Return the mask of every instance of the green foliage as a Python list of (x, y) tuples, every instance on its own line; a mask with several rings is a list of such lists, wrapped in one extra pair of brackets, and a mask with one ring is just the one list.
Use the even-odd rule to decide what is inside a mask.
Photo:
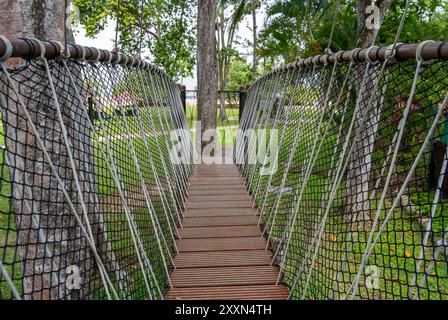
[(227, 87), (228, 90), (239, 90), (240, 86), (250, 84), (253, 80), (251, 67), (243, 58), (238, 58), (233, 60), (230, 66), (228, 82)]
[[(85, 28), (88, 36), (94, 36), (104, 29), (107, 23), (118, 18), (119, 24), (118, 46), (120, 50), (133, 55), (140, 55), (142, 51), (149, 52), (152, 62), (165, 68), (170, 76), (178, 78), (192, 75), (193, 68), (195, 64), (196, 28), (196, 1), (170, 0), (74, 0), (73, 4), (80, 9), (80, 22)], [(267, 18), (266, 22), (259, 34), (257, 54), (262, 58), (261, 68), (267, 69), (281, 61), (290, 62), (302, 57), (321, 54), (327, 46), (335, 14), (336, 23), (331, 46), (332, 51), (347, 50), (356, 47), (357, 32), (357, 16), (355, 0), (341, 0), (338, 12), (336, 12), (336, 1), (320, 0), (277, 0), (273, 1), (257, 1), (257, 8), (265, 7)], [(415, 0), (411, 4), (399, 42), (411, 43), (428, 39), (443, 40), (448, 39), (448, 0)], [(218, 55), (220, 61), (231, 59), (237, 55), (232, 44), (238, 40), (237, 30), (244, 18), (251, 14), (252, 0), (221, 0), (217, 2), (218, 10), (227, 10), (226, 19), (226, 36), (229, 40), (228, 46), (220, 48)], [(384, 45), (393, 42), (407, 0), (392, 1), (389, 11), (382, 24), (377, 40), (377, 44)], [(242, 39), (250, 44), (249, 39)]]
[[(409, 10), (400, 38), (400, 42), (410, 43), (420, 42), (429, 39), (441, 41), (448, 38), (448, 0), (418, 0), (410, 4)], [(382, 25), (378, 38), (378, 43), (384, 44), (393, 42), (405, 5), (406, 1), (402, 0), (393, 1), (388, 13)]]
[[(322, 54), (327, 46), (336, 11), (336, 1), (316, 1), (294, 0), (282, 1), (278, 0), (269, 4), (267, 8), (267, 21), (265, 27), (260, 33), (260, 47), (257, 53), (264, 58), (273, 58), (277, 60), (288, 62), (296, 60), (299, 56), (303, 57)], [(411, 3), (404, 27), (399, 40), (401, 42), (410, 43), (419, 42), (427, 39), (444, 40), (448, 38), (448, 0), (418, 0)], [(331, 51), (348, 50), (356, 48), (358, 14), (356, 10), (355, 0), (341, 0), (339, 11), (337, 12), (335, 28), (331, 46)], [(392, 1), (392, 2), (383, 22), (377, 40), (377, 44), (382, 45), (393, 43), (407, 0)]]
[[(234, 90), (244, 83), (238, 83), (234, 81), (231, 89), (229, 86), (229, 73), (231, 72), (233, 61), (240, 58), (239, 52), (233, 46), (238, 42), (239, 38), (237, 34), (238, 29), (245, 17), (251, 13), (251, 9), (252, 1), (246, 0), (219, 0), (217, 10), (217, 24), (218, 60), (218, 72), (219, 86), (220, 90)], [(245, 79), (239, 79), (242, 81)]]
[(316, 39), (314, 33), (327, 24), (327, 20), (331, 17), (333, 6), (330, 1), (314, 1), (290, 0), (288, 1), (276, 1), (269, 5), (267, 9), (267, 15), (268, 19), (265, 27), (260, 33), (260, 46), (258, 53), (261, 57), (270, 56), (279, 57), (286, 61), (293, 61), (306, 49), (310, 48), (321, 42), (321, 39)]
[(146, 49), (151, 55), (143, 57), (151, 60), (155, 64), (164, 68), (171, 77), (178, 78), (191, 75), (195, 62), (195, 48), (196, 44), (195, 31), (196, 27), (195, 20), (195, 11), (196, 1), (170, 0), (150, 0), (146, 1), (136, 0), (74, 0), (73, 4), (80, 10), (80, 22), (86, 30), (87, 35), (92, 37), (98, 34), (113, 19), (118, 21), (118, 49), (123, 52), (138, 56)]

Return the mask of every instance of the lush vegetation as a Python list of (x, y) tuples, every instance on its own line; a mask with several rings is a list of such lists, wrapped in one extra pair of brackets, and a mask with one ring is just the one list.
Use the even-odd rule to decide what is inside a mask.
[[(292, 241), (286, 254), (284, 280), (293, 290), (293, 297), (302, 298), (315, 249), (317, 251), (305, 299), (343, 298), (356, 276), (372, 229), (366, 224), (360, 229), (348, 219), (347, 190), (348, 172), (344, 171), (333, 202), (328, 201), (334, 174), (354, 111), (357, 92), (345, 94), (342, 102), (336, 103), (336, 96), (341, 88), (334, 88), (327, 108), (320, 107), (318, 103), (326, 89), (325, 84), (310, 84), (310, 87), (296, 86), (295, 90), (285, 89), (284, 107), (279, 109), (278, 121), (275, 127), (283, 137), (279, 153), (279, 169), (272, 177), (259, 175), (260, 164), (250, 167), (248, 177), (249, 185), (260, 209), (264, 213), (263, 221), (271, 238), (271, 245), (276, 249), (281, 238), (292, 232)], [(369, 289), (365, 284), (367, 275), (362, 272), (357, 298), (369, 299), (448, 299), (448, 278), (446, 246), (441, 245), (446, 236), (448, 223), (446, 191), (441, 191), (440, 198), (436, 198), (436, 187), (430, 184), (430, 174), (441, 175), (440, 169), (431, 169), (431, 165), (435, 160), (434, 145), (441, 142), (446, 152), (447, 121), (446, 114), (442, 117), (430, 142), (423, 150), (423, 155), (397, 206), (386, 219), (412, 165), (423, 144), (436, 113), (446, 95), (448, 74), (445, 62), (430, 62), (420, 73), (421, 77), (413, 100), (395, 165), (391, 169), (388, 148), (395, 145), (394, 137), (403, 114), (415, 71), (415, 61), (394, 64), (382, 80), (386, 88), (382, 102), (378, 128), (372, 148), (368, 188), (369, 200), (362, 213), (366, 215), (359, 220), (375, 218), (385, 184), (384, 179), (388, 170), (392, 170), (391, 182), (387, 186), (384, 204), (379, 212), (378, 223), (385, 228), (380, 235), (378, 227), (371, 233), (379, 239), (367, 263), (379, 268), (379, 288)], [(312, 242), (322, 224), (324, 226), (319, 248)], [(280, 198), (277, 191), (284, 176), (286, 189)], [(275, 112), (271, 112), (267, 125), (271, 130)], [(315, 163), (310, 162), (314, 142), (316, 144)], [(328, 205), (329, 210), (325, 223), (321, 221)], [(293, 160), (290, 167), (286, 170), (289, 157)], [(309, 177), (305, 180), (307, 168), (311, 170)], [(322, 113), (323, 125), (317, 125)], [(264, 127), (264, 123), (258, 122), (255, 127)], [(293, 220), (296, 226), (288, 230)], [(286, 117), (297, 122), (288, 123)], [(415, 276), (418, 285), (412, 285)], [(422, 266), (417, 273), (418, 262)], [(427, 234), (428, 242), (423, 244)]]
[[(259, 36), (260, 40), (260, 46), (258, 53), (261, 57), (271, 63), (276, 62), (290, 62), (300, 57), (306, 57), (323, 53), (328, 43), (334, 18), (336, 17), (336, 23), (331, 46), (331, 51), (349, 50), (357, 47), (357, 22), (358, 14), (356, 10), (355, 1), (341, 0), (339, 10), (336, 10), (337, 1), (314, 1), (288, 0), (286, 1), (267, 1), (266, 5), (267, 15), (267, 21)], [(448, 38), (448, 1), (426, 0), (412, 1), (399, 42), (414, 43), (429, 39), (442, 41)], [(391, 6), (385, 17), (380, 29), (376, 45), (386, 45), (392, 43), (402, 16), (406, 1), (392, 1)]]
[(164, 67), (170, 76), (178, 78), (184, 76), (191, 75), (195, 62), (195, 8), (196, 1), (170, 0), (152, 0), (148, 1), (132, 0), (123, 1), (117, 0), (103, 0), (99, 1), (81, 0), (74, 0), (73, 4), (80, 10), (80, 21), (89, 36), (94, 36), (104, 29), (106, 25), (112, 21), (117, 22), (117, 49), (126, 53), (151, 59), (156, 65)]
[[(341, 0), (339, 8), (336, 7), (338, 1), (316, 0), (309, 1), (295, 0), (219, 0), (217, 13), (218, 67), (220, 90), (233, 89), (246, 84), (259, 75), (283, 62), (290, 62), (300, 58), (323, 53), (328, 43), (334, 18), (336, 22), (330, 49), (334, 52), (341, 50), (349, 50), (356, 47), (358, 34), (357, 25), (358, 14), (354, 0)], [(72, 3), (80, 9), (80, 21), (89, 36), (95, 36), (109, 23), (118, 21), (117, 43), (120, 50), (139, 56), (144, 52), (144, 57), (163, 67), (172, 77), (180, 78), (192, 75), (195, 63), (196, 27), (196, 1), (164, 0), (141, 1), (137, 0), (128, 1), (106, 0), (98, 1), (76, 0)], [(448, 0), (419, 0), (412, 1), (399, 42), (412, 43), (428, 39), (443, 40), (448, 39)], [(378, 45), (385, 45), (393, 42), (403, 11), (406, 0), (393, 1), (383, 21), (376, 43)], [(249, 17), (265, 11), (265, 22), (260, 26), (249, 24), (249, 28), (255, 31), (256, 38), (239, 36), (239, 32)], [(251, 64), (239, 55), (239, 48), (246, 48), (256, 54)]]

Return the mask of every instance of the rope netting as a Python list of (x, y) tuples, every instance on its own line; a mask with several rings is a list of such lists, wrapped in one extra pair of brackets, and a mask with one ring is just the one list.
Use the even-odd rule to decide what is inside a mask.
[[(70, 46), (71, 58), (66, 58), (60, 44), (28, 39), (24, 40), (36, 58), (20, 59), (18, 68), (16, 59), (8, 59), (8, 49), (0, 64), (1, 147), (0, 224), (0, 299), (161, 299), (170, 282), (169, 273), (174, 266), (172, 257), (176, 252), (177, 227), (181, 225), (180, 219), (187, 195), (186, 187), (193, 168), (186, 164), (176, 164), (170, 160), (170, 153), (177, 144), (191, 144), (191, 137), (183, 130), (184, 136), (173, 136), (173, 130), (187, 128), (178, 88), (164, 72), (142, 61), (115, 53), (77, 46)], [(50, 49), (56, 53), (54, 58), (47, 58)], [(10, 42), (2, 38), (3, 45)]]
[(260, 214), (260, 223), (269, 246), (275, 253), (272, 262), (280, 267), (279, 279), (289, 286), (291, 299), (448, 299), (448, 181), (447, 175), (448, 152), (448, 67), (445, 44), (425, 42), (419, 45), (397, 45), (396, 50), (372, 48), (305, 59), (278, 69), (257, 80), (249, 89), (236, 150), (236, 159)]

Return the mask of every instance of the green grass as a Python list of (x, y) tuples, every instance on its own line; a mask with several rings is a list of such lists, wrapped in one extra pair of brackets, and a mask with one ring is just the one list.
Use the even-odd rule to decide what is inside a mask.
[[(4, 153), (3, 150), (0, 154), (0, 175), (1, 173), (0, 182), (0, 256), (7, 273), (12, 279), (15, 286), (20, 293), (22, 284), (20, 280), (21, 276), (20, 266), (16, 265), (16, 253), (15, 248), (17, 240), (17, 233), (11, 203), (11, 198), (12, 194), (11, 187), (11, 180), (9, 170), (4, 158)], [(0, 283), (0, 299), (11, 299), (12, 295), (7, 284), (3, 279)], [(3, 127), (0, 121), (0, 146), (5, 146)]]

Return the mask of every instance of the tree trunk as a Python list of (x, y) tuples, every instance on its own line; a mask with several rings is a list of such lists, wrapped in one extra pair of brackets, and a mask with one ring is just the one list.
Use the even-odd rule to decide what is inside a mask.
[[(1, 109), (5, 134), (5, 142), (11, 175), (15, 226), (17, 231), (17, 243), (22, 265), (24, 299), (91, 299), (91, 280), (96, 272), (90, 249), (73, 215), (57, 181), (19, 107), (13, 100), (9, 99), (7, 105), (2, 105)], [(54, 81), (57, 97), (67, 97), (59, 100), (71, 147), (78, 171), (81, 188), (88, 212), (88, 220), (83, 223), (95, 224), (93, 232), (102, 246), (107, 246), (102, 217), (100, 216), (97, 186), (95, 179), (93, 146), (91, 142), (89, 129), (79, 123), (85, 123), (84, 115), (68, 77), (64, 76), (62, 80)], [(58, 174), (65, 184), (65, 188), (81, 216), (82, 211), (67, 151), (61, 132), (61, 125), (51, 99), (47, 78), (38, 75), (35, 68), (30, 67), (20, 73), (21, 93), (24, 102), (54, 164), (58, 170)], [(52, 0), (26, 0), (22, 1), (0, 1), (0, 33), (10, 38), (31, 37), (43, 40), (57, 40), (64, 43), (65, 33), (65, 9), (62, 3)], [(77, 267), (80, 275), (80, 289), (71, 290), (66, 284), (68, 267)], [(11, 59), (8, 63), (8, 67), (18, 67), (25, 62), (20, 59)], [(73, 34), (69, 29), (67, 33), (68, 42), (74, 42)], [(106, 251), (105, 247), (97, 251)], [(113, 257), (108, 261), (116, 261)], [(106, 256), (111, 257), (110, 251)]]
[[(228, 58), (224, 52), (218, 57), (218, 79), (220, 94), (220, 121), (226, 121), (225, 98), (225, 92), (227, 84), (228, 70)], [(225, 8), (222, 8), (218, 18), (219, 29), (218, 36), (218, 51), (229, 48), (226, 44), (225, 37)]]
[[(218, 81), (217, 70), (217, 63), (216, 40), (215, 30), (216, 14), (216, 0), (198, 0), (198, 32), (197, 36), (198, 46), (198, 61), (197, 65), (198, 93), (198, 108), (200, 113), (201, 125), (202, 134), (207, 130), (216, 129), (216, 114), (217, 92)], [(202, 151), (209, 144), (208, 141), (202, 141), (201, 146)], [(211, 139), (212, 144), (216, 146), (216, 139)]]
[(251, 7), (252, 13), (252, 18), (253, 38), (253, 75), (254, 79), (256, 78), (258, 63), (258, 59), (256, 49), (257, 51), (257, 22), (256, 18), (257, 0), (252, 0), (252, 9)]
[[(358, 88), (358, 95), (362, 94), (358, 111), (356, 115), (355, 124), (355, 132), (357, 136), (351, 157), (349, 161), (346, 188), (346, 195), (348, 216), (347, 218), (355, 223), (359, 229), (370, 229), (370, 203), (369, 199), (370, 189), (369, 182), (371, 174), (372, 156), (376, 133), (378, 128), (379, 116), (380, 110), (377, 102), (377, 97), (373, 98), (373, 102), (370, 106), (368, 103), (372, 94), (379, 95), (381, 88), (377, 88), (376, 92), (373, 92), (376, 82), (379, 81), (377, 72), (373, 71), (368, 74), (364, 90), (360, 93), (361, 88)], [(358, 22), (358, 47), (367, 48), (373, 45), (377, 34), (379, 30), (373, 29), (366, 28), (366, 8), (371, 4), (371, 0), (357, 0)], [(380, 20), (382, 21), (390, 5), (391, 0), (384, 0), (376, 3), (380, 9)], [(357, 65), (354, 72), (357, 79), (361, 82), (364, 74), (365, 69), (363, 65)]]

